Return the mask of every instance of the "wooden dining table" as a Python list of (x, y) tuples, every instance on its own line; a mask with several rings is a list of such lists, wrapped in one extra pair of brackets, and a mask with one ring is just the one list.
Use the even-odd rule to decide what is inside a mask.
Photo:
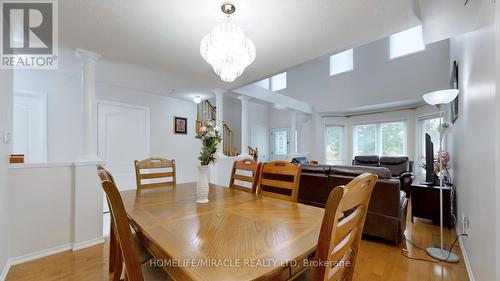
[(130, 222), (147, 248), (156, 257), (155, 264), (163, 267), (170, 276), (176, 280), (285, 280), (302, 270), (306, 260), (314, 251), (317, 245), (324, 209), (283, 200), (260, 196), (247, 192), (210, 184), (209, 203), (203, 204), (196, 204), (196, 183), (185, 183), (162, 188), (157, 188), (122, 191), (121, 194)]
[(303, 269), (308, 256), (315, 252), (324, 211), (320, 208), (282, 200), (260, 196), (252, 193), (210, 184), (209, 203), (196, 204), (196, 183), (185, 183), (167, 187), (124, 191), (120, 192), (131, 224), (144, 244), (155, 257), (154, 265), (163, 267), (174, 280), (286, 280)]

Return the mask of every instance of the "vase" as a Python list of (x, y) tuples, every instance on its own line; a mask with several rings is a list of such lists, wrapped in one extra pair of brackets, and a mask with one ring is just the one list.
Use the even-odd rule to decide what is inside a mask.
[(208, 198), (209, 190), (208, 168), (208, 165), (200, 165), (202, 166), (198, 166), (198, 180), (196, 186), (196, 192), (197, 198), (196, 203), (205, 203), (209, 202)]

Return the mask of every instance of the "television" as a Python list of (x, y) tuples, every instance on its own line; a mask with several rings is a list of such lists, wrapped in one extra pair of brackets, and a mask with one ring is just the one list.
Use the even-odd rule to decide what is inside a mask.
[(430, 135), (426, 133), (425, 136), (425, 158), (426, 176), (426, 180), (425, 184), (427, 184), (431, 185), (435, 183), (434, 162), (434, 146)]

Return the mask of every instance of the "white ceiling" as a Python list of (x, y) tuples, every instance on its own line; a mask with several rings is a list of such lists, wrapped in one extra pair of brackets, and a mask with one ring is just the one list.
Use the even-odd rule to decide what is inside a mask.
[(202, 37), (224, 19), (219, 7), (222, 1), (218, 0), (84, 0), (59, 0), (59, 16), (60, 42), (63, 47), (88, 49), (102, 54), (104, 59), (157, 68), (179, 78), (179, 82), (171, 86), (179, 92), (207, 92), (213, 88), (235, 89), (318, 57), (327, 55), (343, 49), (363, 44), (418, 24), (419, 20), (414, 14), (412, 0), (234, 0), (237, 10), (233, 18), (234, 23), (238, 24), (255, 43), (257, 51), (257, 58), (241, 77), (232, 83), (222, 83), (199, 54), (199, 44)]

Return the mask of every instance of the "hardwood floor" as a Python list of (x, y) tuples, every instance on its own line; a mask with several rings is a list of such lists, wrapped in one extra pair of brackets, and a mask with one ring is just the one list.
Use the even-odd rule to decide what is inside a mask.
[[(407, 259), (401, 253), (402, 245), (407, 245), (411, 256), (420, 258), (429, 259), (423, 251), (414, 248), (406, 242), (402, 242), (399, 246), (390, 245), (375, 241), (362, 240), (354, 277), (354, 281), (435, 281), (439, 280), (464, 281), (468, 280), (466, 268), (457, 242), (453, 251), (461, 257), (459, 264), (435, 263)], [(107, 280), (108, 242), (103, 245), (97, 246), (76, 252), (69, 251), (12, 267), (7, 277), (7, 281), (87, 281)], [(419, 246), (425, 248), (439, 243), (439, 228), (416, 219), (413, 225), (408, 218), (406, 236)], [(448, 248), (455, 237), (455, 232), (445, 229), (445, 244)]]

